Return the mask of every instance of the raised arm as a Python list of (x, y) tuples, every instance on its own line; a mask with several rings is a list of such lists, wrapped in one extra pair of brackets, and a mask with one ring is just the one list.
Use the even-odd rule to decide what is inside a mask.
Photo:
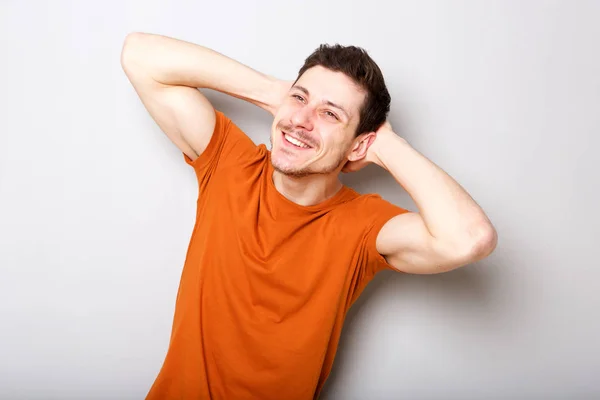
[(125, 40), (121, 55), (121, 65), (145, 107), (161, 129), (177, 147), (194, 161), (204, 150), (210, 141), (215, 125), (215, 114), (212, 105), (197, 88), (207, 88), (219, 91), (250, 102), (274, 114), (290, 84), (263, 74), (213, 50), (199, 45), (160, 35), (136, 32), (128, 35)]
[(389, 220), (380, 231), (377, 237), (376, 246), (379, 253), (383, 255), (392, 266), (403, 272), (419, 274), (431, 274), (449, 271), (482, 259), (492, 253), (497, 244), (497, 232), (485, 213), (457, 181), (436, 165), (414, 149), (403, 139), (394, 133), (390, 125), (386, 122), (376, 133), (376, 137), (369, 148), (364, 159), (347, 164), (343, 169), (348, 172), (357, 170), (369, 163), (374, 163), (387, 170), (408, 193), (419, 207), (419, 212), (404, 213)]

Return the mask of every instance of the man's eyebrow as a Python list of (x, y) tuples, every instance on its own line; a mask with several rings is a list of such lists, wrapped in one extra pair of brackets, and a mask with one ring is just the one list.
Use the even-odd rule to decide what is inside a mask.
[(303, 92), (307, 95), (309, 95), (309, 91), (305, 88), (303, 86), (297, 85), (295, 85), (292, 87), (298, 89)]
[[(350, 119), (349, 113), (341, 106), (328, 100), (324, 100), (323, 103), (330, 106), (340, 110), (343, 114), (344, 113), (347, 119)], [(309, 91), (305, 87), (298, 85), (294, 85), (293, 88), (295, 88), (299, 90), (305, 94), (305, 95), (309, 96)]]

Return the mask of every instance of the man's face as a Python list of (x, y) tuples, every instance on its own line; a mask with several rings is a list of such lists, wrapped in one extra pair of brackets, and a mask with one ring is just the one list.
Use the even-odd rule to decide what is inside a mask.
[(364, 92), (360, 90), (352, 80), (342, 73), (329, 70), (320, 66), (316, 66), (306, 71), (290, 90), (277, 112), (272, 126), (271, 139), (272, 150), (271, 157), (274, 168), (285, 175), (300, 177), (312, 174), (327, 174), (339, 171), (348, 159), (348, 155), (352, 148), (359, 119), (359, 113), (365, 97)]

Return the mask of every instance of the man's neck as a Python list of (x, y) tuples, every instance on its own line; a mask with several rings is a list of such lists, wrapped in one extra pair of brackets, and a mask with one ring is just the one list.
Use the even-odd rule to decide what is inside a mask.
[(283, 174), (275, 169), (272, 177), (274, 185), (278, 192), (291, 201), (302, 206), (310, 206), (318, 204), (336, 195), (343, 186), (338, 178), (337, 174), (320, 174), (310, 175), (303, 177), (294, 177)]

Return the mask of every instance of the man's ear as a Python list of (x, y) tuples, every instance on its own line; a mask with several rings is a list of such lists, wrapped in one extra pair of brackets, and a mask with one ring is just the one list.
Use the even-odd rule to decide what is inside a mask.
[(348, 161), (357, 161), (363, 159), (367, 154), (368, 149), (376, 138), (376, 132), (371, 132), (359, 135), (354, 141), (354, 144), (350, 153), (348, 156)]

